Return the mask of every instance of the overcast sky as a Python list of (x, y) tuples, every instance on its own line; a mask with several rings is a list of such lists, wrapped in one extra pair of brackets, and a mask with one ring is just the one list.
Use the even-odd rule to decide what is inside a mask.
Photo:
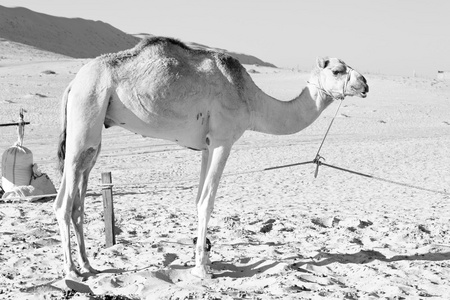
[(419, 75), (434, 77), (438, 70), (450, 70), (450, 0), (444, 0), (260, 0), (134, 0), (124, 1), (102, 0), (1, 0), (0, 5), (11, 7), (19, 6), (50, 15), (103, 21), (127, 33), (150, 33), (156, 35), (168, 36), (252, 55), (281, 67), (297, 67), (308, 71), (313, 65), (317, 56), (339, 57), (360, 71), (411, 76), (414, 71)]

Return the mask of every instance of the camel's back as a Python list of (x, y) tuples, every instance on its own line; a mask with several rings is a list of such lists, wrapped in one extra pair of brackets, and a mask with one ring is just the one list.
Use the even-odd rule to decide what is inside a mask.
[[(142, 55), (144, 51), (150, 48), (162, 46), (165, 50), (173, 48), (176, 46), (187, 51), (191, 51), (193, 50), (180, 41), (172, 38), (158, 37), (153, 37), (149, 38), (144, 38), (133, 48), (115, 53), (111, 53), (100, 56), (100, 59), (104, 60), (108, 64), (113, 67), (121, 67), (128, 62), (138, 59)], [(207, 53), (207, 51), (197, 51), (198, 53), (201, 52)]]
[(186, 84), (186, 80), (195, 80), (197, 84), (205, 84), (212, 83), (219, 84), (224, 80), (223, 84), (228, 84), (235, 88), (238, 93), (243, 88), (245, 79), (243, 74), (246, 74), (245, 70), (238, 60), (224, 53), (211, 51), (200, 49), (194, 49), (175, 39), (162, 37), (145, 38), (137, 45), (131, 49), (112, 54), (108, 54), (104, 55), (99, 58), (116, 76), (117, 81), (129, 78), (135, 81), (148, 80), (152, 80), (159, 83), (172, 84), (177, 83), (181, 85)]

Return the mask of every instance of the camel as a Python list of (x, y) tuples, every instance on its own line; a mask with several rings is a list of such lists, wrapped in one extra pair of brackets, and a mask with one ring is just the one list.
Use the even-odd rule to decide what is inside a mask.
[[(195, 202), (198, 216), (197, 242), (195, 248), (195, 266), (189, 271), (197, 277), (204, 278), (212, 277), (207, 264), (209, 260), (206, 233), (220, 179), (233, 145), (246, 130), (250, 130), (277, 135), (293, 134), (302, 130), (316, 120), (323, 110), (335, 100), (350, 96), (366, 97), (369, 89), (365, 78), (338, 58), (319, 58), (308, 83), (299, 96), (290, 101), (280, 101), (264, 93), (254, 82), (241, 64), (234, 58), (224, 53), (190, 48), (174, 38), (154, 37), (143, 40), (134, 48), (113, 54), (103, 55), (92, 60), (82, 67), (64, 92), (62, 103), (63, 119), (58, 155), (62, 172), (61, 185), (54, 204), (54, 208), (60, 229), (66, 277), (80, 279), (99, 272), (91, 266), (86, 254), (83, 230), (84, 204), (89, 175), (100, 152), (103, 127), (119, 126), (143, 136), (173, 141), (184, 147), (202, 151), (202, 157), (199, 186)], [(72, 259), (69, 234), (71, 221), (77, 238), (79, 261), (78, 270)]]

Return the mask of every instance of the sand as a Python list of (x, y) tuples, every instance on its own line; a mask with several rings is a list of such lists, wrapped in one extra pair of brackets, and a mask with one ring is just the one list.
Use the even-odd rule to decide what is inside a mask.
[[(450, 292), (450, 99), (450, 84), (429, 79), (364, 74), (371, 86), (367, 99), (346, 98), (321, 152), (327, 163), (432, 191), (371, 179), (322, 166), (315, 180), (313, 164), (267, 171), (263, 168), (312, 160), (337, 106), (333, 103), (312, 126), (291, 136), (272, 136), (248, 131), (234, 146), (219, 189), (208, 233), (213, 244), (211, 254), (213, 278), (202, 280), (191, 277), (188, 270), (194, 264), (192, 240), (196, 232), (196, 216), (194, 204), (200, 167), (200, 154), (165, 141), (144, 138), (118, 128), (104, 130), (102, 153), (91, 175), (86, 207), (85, 232), (88, 252), (93, 266), (104, 272), (83, 282), (64, 280), (59, 232), (51, 201), (0, 203), (0, 299), (114, 299), (158, 299), (448, 299)], [(27, 111), (25, 119), (31, 123), (26, 129), (24, 145), (33, 151), (35, 163), (59, 186), (55, 155), (59, 129), (59, 103), (63, 91), (78, 70), (87, 60), (76, 60), (40, 52), (27, 59), (9, 44), (8, 53), (3, 52), (0, 64), (0, 123), (17, 121), (20, 107)], [(308, 72), (246, 65), (257, 84), (270, 95), (286, 100), (295, 97), (305, 85)], [(113, 173), (117, 244), (106, 249), (99, 175), (107, 170)], [(2, 127), (0, 131), (0, 151), (4, 151), (16, 141), (15, 127)]]

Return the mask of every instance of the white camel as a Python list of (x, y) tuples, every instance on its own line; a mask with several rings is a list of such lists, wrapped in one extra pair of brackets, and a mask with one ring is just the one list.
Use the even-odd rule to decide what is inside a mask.
[(70, 225), (72, 221), (78, 244), (79, 267), (82, 272), (99, 273), (90, 264), (86, 254), (83, 231), (84, 201), (90, 172), (100, 152), (102, 127), (119, 126), (144, 136), (169, 140), (189, 148), (202, 151), (201, 173), (196, 203), (198, 218), (198, 226), (195, 261), (195, 265), (191, 271), (193, 275), (203, 278), (211, 276), (206, 265), (209, 254), (206, 244), (206, 233), (220, 179), (232, 147), (245, 131), (249, 130), (278, 135), (293, 134), (309, 126), (334, 99), (342, 99), (346, 96), (367, 97), (368, 86), (363, 76), (340, 60), (335, 58), (318, 59), (316, 69), (312, 72), (310, 80), (299, 96), (290, 101), (279, 101), (266, 94), (256, 85), (240, 63), (227, 54), (210, 51), (192, 49), (176, 39), (157, 37), (143, 40), (132, 49), (113, 54), (100, 56), (83, 66), (65, 91), (63, 98), (63, 127), (58, 153), (63, 172), (61, 184), (54, 206), (60, 229), (64, 260), (64, 270), (67, 277), (81, 279), (85, 277), (75, 266), (71, 256), (70, 241)]

